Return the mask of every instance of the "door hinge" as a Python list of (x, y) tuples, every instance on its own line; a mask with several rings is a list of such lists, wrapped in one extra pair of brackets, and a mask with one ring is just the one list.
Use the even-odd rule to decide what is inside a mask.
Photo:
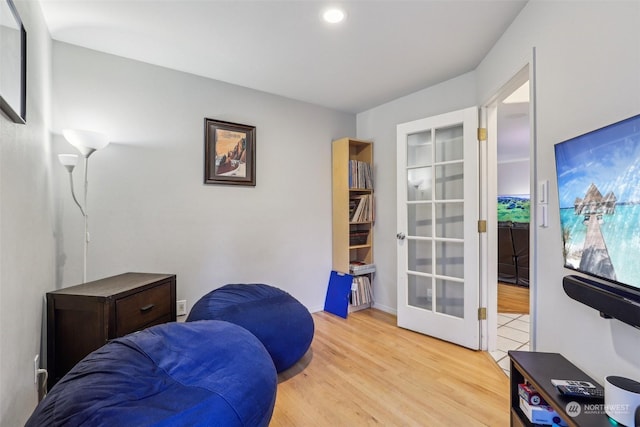
[(478, 233), (486, 233), (487, 231), (487, 221), (485, 220), (478, 220)]
[(487, 128), (478, 128), (477, 135), (478, 141), (485, 142), (483, 141), (487, 141)]
[(487, 318), (487, 311), (486, 307), (481, 307), (479, 308), (478, 309), (478, 320), (486, 320)]

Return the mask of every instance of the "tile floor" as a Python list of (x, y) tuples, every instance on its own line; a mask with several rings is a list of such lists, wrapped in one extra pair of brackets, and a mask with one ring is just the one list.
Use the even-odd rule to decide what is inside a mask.
[(508, 377), (509, 375), (509, 358), (507, 354), (507, 350), (516, 350), (529, 351), (529, 333), (530, 329), (529, 322), (529, 314), (520, 314), (498, 313), (498, 327), (497, 350), (489, 353), (503, 370)]

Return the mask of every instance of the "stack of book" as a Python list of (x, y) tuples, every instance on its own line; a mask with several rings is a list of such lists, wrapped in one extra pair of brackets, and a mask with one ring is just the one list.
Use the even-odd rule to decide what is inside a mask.
[(532, 385), (525, 382), (526, 383), (518, 384), (519, 404), (520, 408), (530, 422), (537, 426), (540, 425), (545, 426), (550, 425), (555, 427), (557, 426), (566, 427), (567, 423), (563, 420), (560, 417), (554, 409), (550, 406), (546, 402), (535, 389)]
[(371, 284), (368, 276), (358, 276), (353, 278), (352, 288), (351, 295), (351, 304), (356, 307), (359, 306), (369, 304), (369, 305), (373, 302), (373, 298)]
[(365, 162), (354, 160), (349, 160), (349, 188), (368, 189), (372, 189), (373, 185), (371, 165)]
[(349, 246), (366, 245), (367, 243), (368, 236), (369, 234), (369, 230), (350, 230), (349, 233)]
[(362, 195), (355, 195), (350, 197), (349, 204), (349, 222), (372, 222), (374, 217), (373, 200), (373, 196), (370, 194), (364, 194)]

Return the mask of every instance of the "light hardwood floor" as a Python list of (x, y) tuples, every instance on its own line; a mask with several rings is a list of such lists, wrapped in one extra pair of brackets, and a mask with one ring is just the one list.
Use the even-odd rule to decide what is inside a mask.
[(498, 313), (506, 313), (529, 314), (529, 297), (530, 292), (528, 287), (513, 285), (498, 282)]
[(352, 313), (345, 319), (323, 312), (313, 314), (316, 329), (311, 349), (299, 363), (279, 376), (276, 405), (270, 426), (455, 426), (509, 426), (509, 400), (508, 379), (487, 353), (467, 349), (397, 327), (395, 316), (373, 309)]

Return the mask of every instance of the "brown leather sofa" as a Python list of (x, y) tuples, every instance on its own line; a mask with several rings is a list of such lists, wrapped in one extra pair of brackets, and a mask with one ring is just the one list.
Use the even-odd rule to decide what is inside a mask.
[(508, 222), (498, 222), (498, 281), (529, 287), (529, 223), (517, 223), (508, 221)]

